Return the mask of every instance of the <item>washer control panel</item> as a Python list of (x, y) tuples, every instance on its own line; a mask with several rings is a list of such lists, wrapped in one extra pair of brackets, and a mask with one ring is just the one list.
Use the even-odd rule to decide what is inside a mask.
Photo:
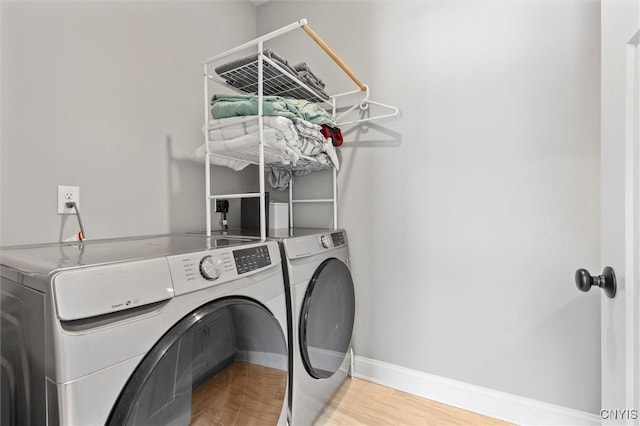
[(173, 280), (177, 279), (188, 282), (195, 282), (204, 279), (204, 280), (213, 281), (218, 279), (223, 275), (234, 272), (234, 267), (231, 255), (227, 250), (216, 250), (215, 254), (199, 253), (188, 254), (170, 257), (169, 262)]
[(284, 244), (287, 255), (290, 259), (295, 259), (314, 255), (325, 252), (331, 249), (339, 248), (347, 244), (346, 233), (342, 230), (336, 230), (336, 231), (319, 234), (289, 238), (284, 240)]
[(169, 265), (176, 295), (182, 294), (222, 284), (245, 277), (272, 267), (280, 263), (280, 257), (277, 242), (271, 242), (251, 244), (250, 247), (217, 249), (168, 257)]
[(343, 232), (335, 232), (330, 234), (331, 236), (332, 241), (333, 245), (337, 247), (345, 244), (346, 242), (345, 236)]
[(238, 274), (243, 274), (271, 265), (271, 260), (268, 248), (267, 246), (259, 246), (250, 248), (234, 250), (233, 253), (236, 267)]

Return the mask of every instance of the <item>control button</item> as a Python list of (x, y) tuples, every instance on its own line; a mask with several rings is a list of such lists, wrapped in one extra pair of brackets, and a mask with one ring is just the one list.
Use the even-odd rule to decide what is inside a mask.
[(211, 281), (215, 280), (219, 278), (221, 273), (222, 261), (218, 258), (210, 255), (203, 258), (200, 263), (200, 272), (203, 277), (204, 278)]
[(331, 236), (333, 243), (334, 246), (339, 246), (345, 244), (345, 241), (344, 236), (342, 232), (335, 232), (337, 233), (332, 233)]
[(247, 249), (234, 250), (233, 253), (238, 274), (243, 274), (268, 266), (272, 263), (266, 246), (260, 246)]
[(323, 247), (326, 248), (330, 248), (331, 246), (331, 240), (329, 236), (330, 235), (323, 235), (320, 240)]

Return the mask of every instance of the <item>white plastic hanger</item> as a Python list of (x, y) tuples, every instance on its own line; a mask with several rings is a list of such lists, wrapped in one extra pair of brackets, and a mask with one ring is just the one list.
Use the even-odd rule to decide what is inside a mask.
[[(374, 101), (369, 99), (370, 93), (368, 85), (364, 85), (365, 89), (365, 97), (360, 102), (355, 104), (345, 111), (336, 117), (336, 126), (342, 126), (354, 124), (358, 124), (381, 119), (393, 117), (399, 115), (399, 108), (386, 104)], [(391, 111), (390, 113), (344, 122), (340, 122), (341, 119), (358, 107), (360, 111), (364, 111), (368, 109), (370, 105), (376, 105)], [(333, 96), (335, 98), (341, 97), (361, 92), (359, 90), (344, 93)]]

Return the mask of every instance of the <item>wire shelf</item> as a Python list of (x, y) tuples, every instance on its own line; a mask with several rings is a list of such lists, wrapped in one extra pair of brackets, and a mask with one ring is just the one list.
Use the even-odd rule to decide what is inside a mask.
[[(297, 79), (287, 73), (265, 57), (263, 71), (264, 75), (263, 82), (263, 95), (272, 96), (279, 96), (297, 99), (301, 99), (313, 102), (328, 102), (330, 97), (321, 95)], [(245, 93), (258, 94), (258, 59), (254, 61), (221, 73), (219, 74), (228, 84)]]

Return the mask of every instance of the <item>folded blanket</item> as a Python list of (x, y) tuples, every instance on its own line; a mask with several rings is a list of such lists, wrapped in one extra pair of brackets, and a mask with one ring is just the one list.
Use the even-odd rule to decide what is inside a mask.
[[(259, 137), (256, 133), (252, 133), (231, 139), (212, 141), (209, 146), (211, 153), (228, 158), (222, 158), (212, 157), (210, 162), (220, 165), (224, 165), (238, 171), (258, 160), (258, 149)], [(264, 137), (264, 154), (265, 164), (272, 163), (278, 163), (286, 166), (295, 165), (298, 161), (300, 157), (299, 153), (294, 149), (288, 146), (280, 133), (275, 129), (266, 127), (263, 133)], [(196, 152), (198, 156), (203, 156), (205, 151), (203, 145)]]
[(300, 73), (304, 73), (309, 80), (315, 85), (321, 89), (325, 89), (325, 83), (318, 77), (314, 74), (306, 63), (302, 62), (301, 63), (294, 65), (293, 68), (296, 71)]
[[(331, 126), (335, 126), (335, 119), (332, 114), (323, 109), (316, 104), (305, 100), (295, 99), (290, 99), (277, 96), (264, 96), (263, 111), (265, 116), (282, 116), (292, 119), (297, 117), (319, 125), (325, 124)], [(212, 117), (217, 119), (236, 116), (253, 115), (257, 115), (258, 111), (258, 105), (257, 96), (253, 95), (216, 95), (212, 96), (211, 105), (211, 111)]]
[(327, 99), (330, 97), (325, 91), (325, 83), (313, 73), (305, 62), (294, 65), (293, 68), (297, 73), (299, 79), (313, 89), (319, 94)]
[(282, 191), (287, 189), (291, 180), (294, 175), (297, 176), (309, 174), (311, 172), (317, 170), (322, 170), (331, 167), (331, 161), (326, 154), (322, 153), (315, 157), (313, 163), (310, 163), (303, 168), (291, 169), (282, 168), (275, 165), (270, 166), (269, 169), (270, 173), (268, 179), (270, 184), (274, 189)]
[[(298, 160), (305, 157), (313, 157), (324, 152), (338, 171), (339, 169), (339, 161), (335, 149), (329, 140), (322, 133), (322, 126), (297, 118), (292, 120), (279, 116), (263, 116), (265, 149), (270, 148), (277, 148), (286, 156), (279, 158), (267, 158), (265, 153), (265, 163), (281, 163), (287, 165), (298, 166)], [(253, 148), (253, 158), (257, 158), (256, 152), (259, 139), (259, 123), (257, 119), (249, 120), (245, 117), (231, 117), (220, 119), (215, 119), (210, 122), (209, 138), (211, 142), (211, 152), (220, 153), (224, 151), (231, 151), (226, 154), (235, 157), (235, 149), (241, 148), (235, 144), (241, 141), (243, 150), (246, 146)], [(247, 146), (243, 143), (247, 141), (251, 141)]]
[[(277, 130), (288, 145), (298, 150), (305, 155), (314, 155), (325, 150), (324, 145), (327, 139), (322, 133), (322, 127), (298, 118), (294, 118), (294, 121), (284, 117), (278, 116), (268, 116), (263, 118), (264, 128), (273, 128)], [(226, 140), (253, 133), (259, 132), (259, 124), (257, 118), (248, 120), (244, 117), (231, 117), (212, 121), (213, 128), (209, 129), (209, 136), (210, 140)]]

